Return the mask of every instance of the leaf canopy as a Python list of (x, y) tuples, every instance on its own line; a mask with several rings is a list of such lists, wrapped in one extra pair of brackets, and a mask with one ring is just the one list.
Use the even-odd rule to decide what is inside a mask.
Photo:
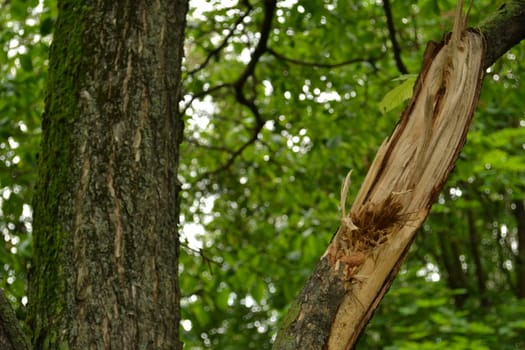
[[(397, 70), (381, 1), (277, 1), (266, 46), (248, 77), (242, 77), (254, 56), (268, 12), (264, 1), (192, 1), (188, 17), (184, 82), (186, 93), (181, 106), (186, 116), (185, 138), (181, 156), (180, 179), (183, 184), (182, 205), (180, 284), (182, 294), (184, 342), (187, 349), (269, 349), (278, 324), (338, 226), (340, 188), (346, 174), (353, 169), (352, 183), (360, 185), (380, 143), (390, 134), (413, 84), (413, 75), (397, 82), (403, 74)], [(516, 46), (489, 68), (468, 140), (452, 175), (428, 219), (420, 230), (408, 260), (361, 339), (359, 349), (512, 349), (524, 347), (525, 307), (518, 283), (525, 278), (518, 268), (525, 255), (518, 245), (520, 217), (525, 186), (524, 166), (525, 122), (523, 91), (525, 52), (523, 46)], [(0, 173), (1, 287), (6, 289), (21, 319), (24, 315), (26, 275), (31, 248), (31, 192), (35, 177), (48, 50), (56, 14), (54, 2), (11, 0), (0, 7)], [(440, 39), (452, 26), (454, 4), (450, 1), (421, 0), (391, 3), (401, 56), (411, 75), (418, 74), (426, 41)], [(476, 1), (469, 17), (474, 25), (496, 8), (490, 1)], [(349, 203), (356, 194), (357, 185), (350, 187)]]

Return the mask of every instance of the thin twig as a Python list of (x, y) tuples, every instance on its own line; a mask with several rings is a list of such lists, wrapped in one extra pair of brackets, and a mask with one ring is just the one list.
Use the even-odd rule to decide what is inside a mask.
[(389, 0), (383, 0), (383, 7), (387, 21), (387, 25), (389, 33), (389, 37), (393, 47), (394, 58), (396, 63), (396, 65), (401, 74), (408, 74), (408, 71), (402, 60), (401, 55), (401, 50), (396, 38), (396, 32), (394, 24), (393, 17)]
[(208, 266), (208, 268), (211, 268), (211, 264), (218, 265), (216, 266), (222, 267), (223, 263), (212, 258), (207, 256), (202, 248), (198, 249), (190, 247), (186, 242), (180, 242), (180, 246), (190, 254), (194, 255), (192, 256), (197, 256), (203, 259)]
[(262, 125), (258, 125), (252, 132), (251, 138), (242, 145), (234, 152), (230, 156), (224, 164), (215, 169), (205, 172), (194, 181), (198, 182), (205, 178), (215, 175), (229, 168), (233, 164), (237, 157), (241, 155), (245, 149), (255, 142), (258, 138), (259, 133), (264, 125), (264, 122)]
[(267, 44), (271, 31), (272, 24), (276, 6), (276, 0), (264, 0), (264, 16), (260, 31), (260, 39), (252, 54), (249, 62), (237, 80), (231, 85), (234, 90), (236, 100), (250, 110), (255, 119), (255, 124), (251, 132), (251, 137), (235, 151), (230, 156), (224, 164), (213, 170), (203, 173), (197, 180), (197, 182), (207, 177), (214, 175), (227, 169), (233, 164), (237, 157), (241, 155), (243, 151), (257, 140), (260, 132), (264, 126), (265, 121), (255, 103), (254, 97), (250, 99), (245, 96), (244, 87), (249, 78), (254, 76), (256, 66), (263, 54), (267, 52)]
[(206, 67), (212, 58), (218, 56), (223, 49), (224, 49), (235, 32), (237, 28), (252, 11), (254, 7), (247, 1), (243, 2), (248, 8), (235, 22), (231, 27), (228, 33), (224, 38), (222, 42), (216, 48), (209, 52), (209, 53), (203, 62), (194, 69), (188, 72), (188, 75), (193, 75), (199, 71)]
[(208, 150), (215, 151), (225, 152), (230, 154), (234, 153), (234, 151), (226, 147), (216, 146), (204, 144), (193, 138), (189, 137), (185, 137), (184, 140), (187, 143), (195, 145), (196, 147), (203, 148)]
[(333, 63), (312, 62), (300, 60), (284, 56), (283, 54), (276, 52), (273, 48), (268, 48), (267, 51), (278, 59), (298, 65), (305, 66), (321, 68), (336, 68), (347, 65), (351, 64), (362, 63), (370, 63), (372, 64), (377, 61), (380, 57), (364, 58), (358, 58), (346, 60), (341, 62)]

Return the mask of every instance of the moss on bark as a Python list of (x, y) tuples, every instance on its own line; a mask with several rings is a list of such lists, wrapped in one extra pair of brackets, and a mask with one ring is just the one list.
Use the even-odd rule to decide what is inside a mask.
[(178, 152), (183, 126), (178, 110), (180, 91), (180, 69), (187, 0), (137, 1), (59, 1), (59, 13), (50, 58), (50, 72), (43, 124), (42, 150), (39, 162), (39, 178), (34, 199), (34, 249), (29, 288), (29, 323), (34, 332), (33, 343), (37, 349), (137, 348), (180, 349), (178, 338), (179, 317), (177, 272), (178, 262)]
[(479, 25), (479, 29), (485, 38), (487, 48), (485, 58), (485, 68), (490, 66), (501, 56), (510, 49), (521, 41), (525, 36), (525, 1), (521, 0), (508, 0), (499, 6), (498, 10), (490, 15)]
[(71, 165), (76, 142), (71, 131), (79, 115), (78, 97), (81, 74), (81, 65), (83, 58), (83, 20), (90, 8), (81, 1), (60, 3), (59, 11), (64, 12), (66, 8), (70, 15), (59, 17), (56, 24), (54, 40), (50, 52), (50, 63), (45, 112), (42, 122), (42, 140), (39, 158), (39, 179), (37, 183), (33, 200), (34, 220), (33, 240), (34, 252), (30, 272), (29, 298), (30, 302), (29, 323), (34, 332), (33, 342), (37, 348), (50, 348), (59, 338), (57, 323), (62, 319), (64, 310), (68, 308), (64, 296), (67, 290), (67, 279), (65, 273), (67, 262), (64, 249), (71, 237), (68, 228), (64, 227), (58, 218), (62, 216), (61, 203), (68, 201), (63, 197), (69, 195), (63, 190), (71, 187), (71, 182), (73, 177)]

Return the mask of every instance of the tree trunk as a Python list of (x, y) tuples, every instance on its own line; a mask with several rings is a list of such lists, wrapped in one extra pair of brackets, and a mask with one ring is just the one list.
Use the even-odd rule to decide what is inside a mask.
[(484, 307), (488, 307), (490, 302), (487, 296), (486, 289), (486, 275), (484, 270), (483, 265), (480, 249), (480, 245), (481, 243), (477, 229), (474, 215), (470, 209), (467, 209), (466, 215), (467, 217), (469, 235), (470, 247), (473, 261), (475, 269), (476, 279), (478, 288), (478, 292), (480, 296), (481, 304)]
[(59, 15), (56, 24), (53, 44), (50, 51), (49, 78), (42, 128), (42, 148), (39, 160), (39, 179), (34, 197), (34, 250), (29, 283), (29, 324), (33, 332), (33, 345), (39, 349), (181, 349), (178, 339), (179, 316), (178, 245), (179, 186), (177, 180), (178, 156), (183, 127), (178, 108), (180, 93), (180, 72), (187, 0), (125, 0), (81, 1), (58, 1)]
[[(441, 254), (439, 256), (446, 272), (446, 281), (449, 288), (453, 290), (464, 289), (463, 293), (454, 294), (454, 298), (456, 307), (462, 308), (466, 300), (468, 293), (468, 287), (465, 274), (462, 268), (460, 258), (460, 250), (458, 247), (458, 242), (456, 237), (449, 234), (455, 230), (451, 222), (448, 222), (451, 231), (440, 231), (435, 233), (439, 242)], [(447, 223), (446, 219), (446, 214), (441, 214), (439, 217), (440, 221)]]
[[(500, 7), (498, 13), (481, 25), (479, 32), (464, 31), (465, 19), (458, 10), (452, 34), (441, 43), (430, 43), (427, 47), (420, 75), (414, 89), (414, 95), (391, 136), (380, 148), (348, 215), (345, 215), (344, 204), (349, 182), (345, 182), (342, 193), (342, 216), (340, 228), (285, 318), (274, 343), (273, 350), (340, 350), (352, 348), (395, 277), (414, 238), (414, 234), (429, 213), (431, 206), (444, 184), (463, 145), (480, 90), (484, 69), (525, 36), (525, 2), (510, 1)], [(458, 9), (462, 8), (462, 1), (458, 1)]]
[(514, 211), (514, 215), (516, 219), (517, 225), (517, 241), (518, 245), (515, 259), (516, 269), (516, 296), (521, 299), (525, 298), (525, 207), (522, 200), (515, 200), (514, 203), (515, 207)]

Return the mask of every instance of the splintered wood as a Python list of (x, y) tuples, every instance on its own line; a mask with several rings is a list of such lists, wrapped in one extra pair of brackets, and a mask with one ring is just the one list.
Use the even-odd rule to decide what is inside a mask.
[(407, 253), (416, 231), (428, 214), (432, 205), (442, 188), (463, 146), (479, 95), (483, 76), (484, 40), (480, 33), (465, 29), (466, 17), (462, 15), (462, 1), (459, 0), (452, 34), (439, 43), (430, 42), (426, 49), (420, 74), (414, 88), (413, 96), (390, 137), (382, 143), (348, 214), (345, 205), (350, 183), (349, 173), (341, 192), (341, 225), (295, 302), (276, 338), (273, 349), (338, 350), (351, 349), (391, 284)]
[[(420, 74), (414, 88), (413, 96), (392, 134), (381, 146), (349, 213), (345, 213), (343, 199), (341, 225), (324, 255), (339, 278), (348, 282), (348, 290), (332, 325), (327, 349), (345, 349), (353, 344), (391, 283), (413, 239), (415, 232), (427, 216), (433, 203), (441, 190), (462, 148), (479, 96), (483, 74), (484, 40), (478, 32), (465, 30), (466, 18), (462, 13), (460, 1), (452, 34), (439, 43), (431, 42), (427, 46)], [(342, 192), (342, 197), (346, 198), (349, 182), (348, 177)]]
[(350, 282), (356, 280), (356, 272), (359, 268), (373, 252), (375, 248), (386, 242), (394, 229), (400, 224), (406, 222), (401, 213), (402, 206), (398, 199), (396, 198), (398, 194), (390, 194), (379, 206), (369, 203), (365, 204), (355, 212), (351, 212), (349, 216), (346, 216), (345, 204), (350, 182), (351, 171), (346, 178), (341, 193), (341, 224), (332, 243), (325, 254), (329, 260), (334, 269), (343, 280)]
[[(421, 72), (414, 88), (414, 94), (393, 133), (381, 146), (348, 215), (344, 212), (344, 204), (349, 184), (349, 176), (345, 181), (342, 193), (342, 214), (341, 225), (326, 253), (333, 265), (339, 267), (340, 262), (348, 261), (354, 272), (360, 261), (364, 263), (363, 254), (369, 256), (373, 249), (392, 238), (394, 234), (406, 225), (416, 228), (425, 217), (447, 178), (463, 145), (478, 98), (483, 76), (483, 41), (478, 32), (456, 30), (441, 43), (430, 42), (427, 47)], [(351, 271), (346, 269), (342, 277), (351, 279)], [(456, 21), (455, 26), (465, 26), (465, 19)]]

